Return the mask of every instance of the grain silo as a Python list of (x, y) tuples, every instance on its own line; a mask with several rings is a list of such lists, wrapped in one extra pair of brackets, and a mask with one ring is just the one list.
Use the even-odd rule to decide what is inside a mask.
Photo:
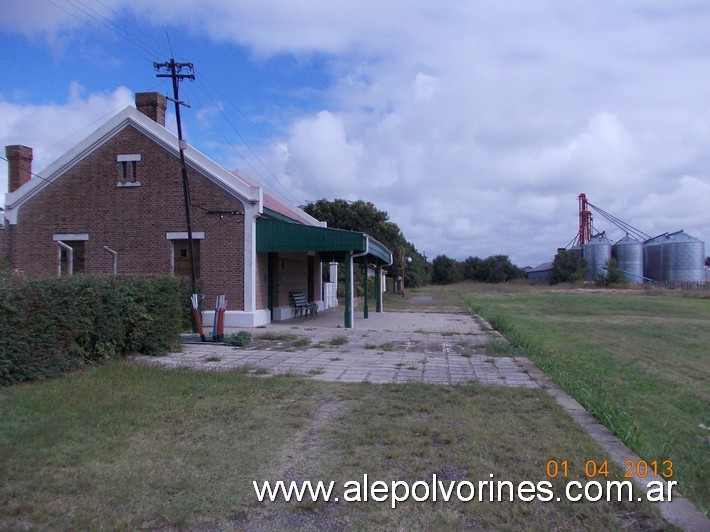
[(644, 276), (655, 282), (663, 281), (663, 248), (662, 244), (668, 239), (668, 233), (663, 234), (644, 241), (643, 254)]
[(594, 237), (584, 244), (584, 258), (587, 263), (586, 280), (595, 282), (606, 274), (604, 267), (611, 257), (611, 244), (603, 232)]
[(643, 276), (644, 272), (643, 261), (643, 243), (627, 234), (624, 238), (615, 243), (612, 247), (612, 253), (617, 262), (617, 267), (623, 271), (626, 278), (630, 283), (639, 284), (643, 283)]
[(682, 230), (671, 234), (662, 243), (662, 260), (663, 280), (671, 282), (705, 283), (705, 249), (704, 242), (684, 233)]

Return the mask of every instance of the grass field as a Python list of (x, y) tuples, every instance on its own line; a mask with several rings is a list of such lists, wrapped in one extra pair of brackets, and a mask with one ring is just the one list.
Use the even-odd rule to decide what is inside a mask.
[(469, 285), (459, 289), (462, 297), (472, 310), (482, 315), (509, 340), (625, 443), (647, 461), (672, 459), (681, 491), (706, 512), (710, 509), (710, 432), (700, 426), (710, 426), (710, 299), (702, 298), (707, 292), (681, 294), (673, 291), (583, 290), (556, 290), (530, 287)]
[[(430, 481), (434, 474), (443, 482), (502, 480), (514, 482), (546, 480), (546, 464), (549, 459), (568, 460), (572, 471), (580, 471), (588, 458), (601, 462), (606, 456), (544, 391), (474, 386), (330, 384), (294, 377), (256, 378), (236, 372), (224, 373), (170, 370), (127, 363), (113, 363), (85, 370), (57, 380), (0, 389), (0, 529), (154, 529), (169, 530), (294, 529), (457, 529), (469, 527), (493, 529), (660, 529), (665, 526), (648, 504), (541, 502), (405, 502), (392, 509), (389, 502), (258, 502), (251, 481), (334, 480), (340, 497), (348, 480), (410, 481)], [(553, 481), (556, 492), (562, 491), (562, 479)]]
[[(342, 502), (343, 486), (347, 480), (420, 481), (486, 481), (545, 481), (547, 460), (567, 460), (571, 472), (581, 472), (587, 459), (600, 463), (608, 457), (544, 391), (477, 386), (389, 385), (323, 383), (296, 376), (254, 377), (239, 371), (224, 373), (161, 369), (124, 361), (93, 367), (57, 380), (0, 388), (0, 529), (156, 529), (169, 530), (294, 529), (421, 529), (652, 530), (669, 529), (650, 504), (594, 502), (417, 502), (411, 500), (392, 509), (389, 502)], [(688, 495), (700, 504), (707, 502), (707, 440), (693, 427), (708, 422), (707, 348), (707, 301), (634, 296), (627, 301), (612, 294), (531, 293), (526, 289), (498, 292), (468, 285), (408, 292), (406, 299), (387, 296), (386, 309), (466, 311), (468, 304), (486, 314), (506, 335), (572, 393), (578, 392), (596, 414), (631, 436), (631, 442), (672, 461)], [(341, 502), (258, 502), (251, 481), (333, 480)], [(563, 479), (552, 480), (556, 494), (563, 490)], [(647, 346), (644, 333), (656, 333)]]

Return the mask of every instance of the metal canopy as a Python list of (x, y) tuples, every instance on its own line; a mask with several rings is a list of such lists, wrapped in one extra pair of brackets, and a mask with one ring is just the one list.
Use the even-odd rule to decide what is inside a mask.
[(385, 246), (365, 233), (294, 223), (268, 218), (258, 218), (256, 230), (256, 252), (318, 252), (322, 255), (329, 255), (343, 257), (353, 254), (357, 255), (366, 253), (369, 260), (381, 265), (392, 264), (392, 254)]

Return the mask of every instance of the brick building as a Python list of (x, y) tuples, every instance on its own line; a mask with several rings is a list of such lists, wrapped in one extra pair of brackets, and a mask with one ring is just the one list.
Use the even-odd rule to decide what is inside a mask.
[[(32, 149), (24, 146), (7, 146), (8, 188), (0, 233), (0, 252), (13, 268), (35, 277), (55, 275), (129, 273), (190, 274), (179, 139), (165, 128), (166, 99), (158, 93), (137, 93), (135, 107), (130, 105), (37, 175), (32, 173)], [(298, 290), (322, 306), (322, 261), (344, 262), (350, 281), (346, 298), (346, 326), (352, 326), (352, 264), (355, 259), (380, 267), (392, 262), (390, 251), (366, 234), (331, 229), (243, 175), (225, 169), (188, 145), (185, 154), (189, 186), (195, 267), (208, 308), (219, 293), (227, 296), (226, 326), (255, 326), (294, 316), (288, 292)]]

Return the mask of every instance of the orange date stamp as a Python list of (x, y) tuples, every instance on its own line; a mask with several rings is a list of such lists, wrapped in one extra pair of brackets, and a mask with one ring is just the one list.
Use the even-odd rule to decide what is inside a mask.
[(547, 462), (545, 472), (548, 478), (563, 478), (574, 477), (579, 478), (583, 477), (590, 478), (602, 477), (623, 478), (628, 479), (639, 478), (643, 479), (648, 477), (670, 479), (674, 474), (673, 464), (672, 460), (665, 460), (661, 461), (655, 460), (649, 462), (645, 460), (625, 460), (621, 475), (610, 472), (609, 465), (607, 460), (600, 461), (591, 459), (586, 461), (583, 468), (579, 471), (572, 470), (568, 460), (560, 460), (552, 459)]

